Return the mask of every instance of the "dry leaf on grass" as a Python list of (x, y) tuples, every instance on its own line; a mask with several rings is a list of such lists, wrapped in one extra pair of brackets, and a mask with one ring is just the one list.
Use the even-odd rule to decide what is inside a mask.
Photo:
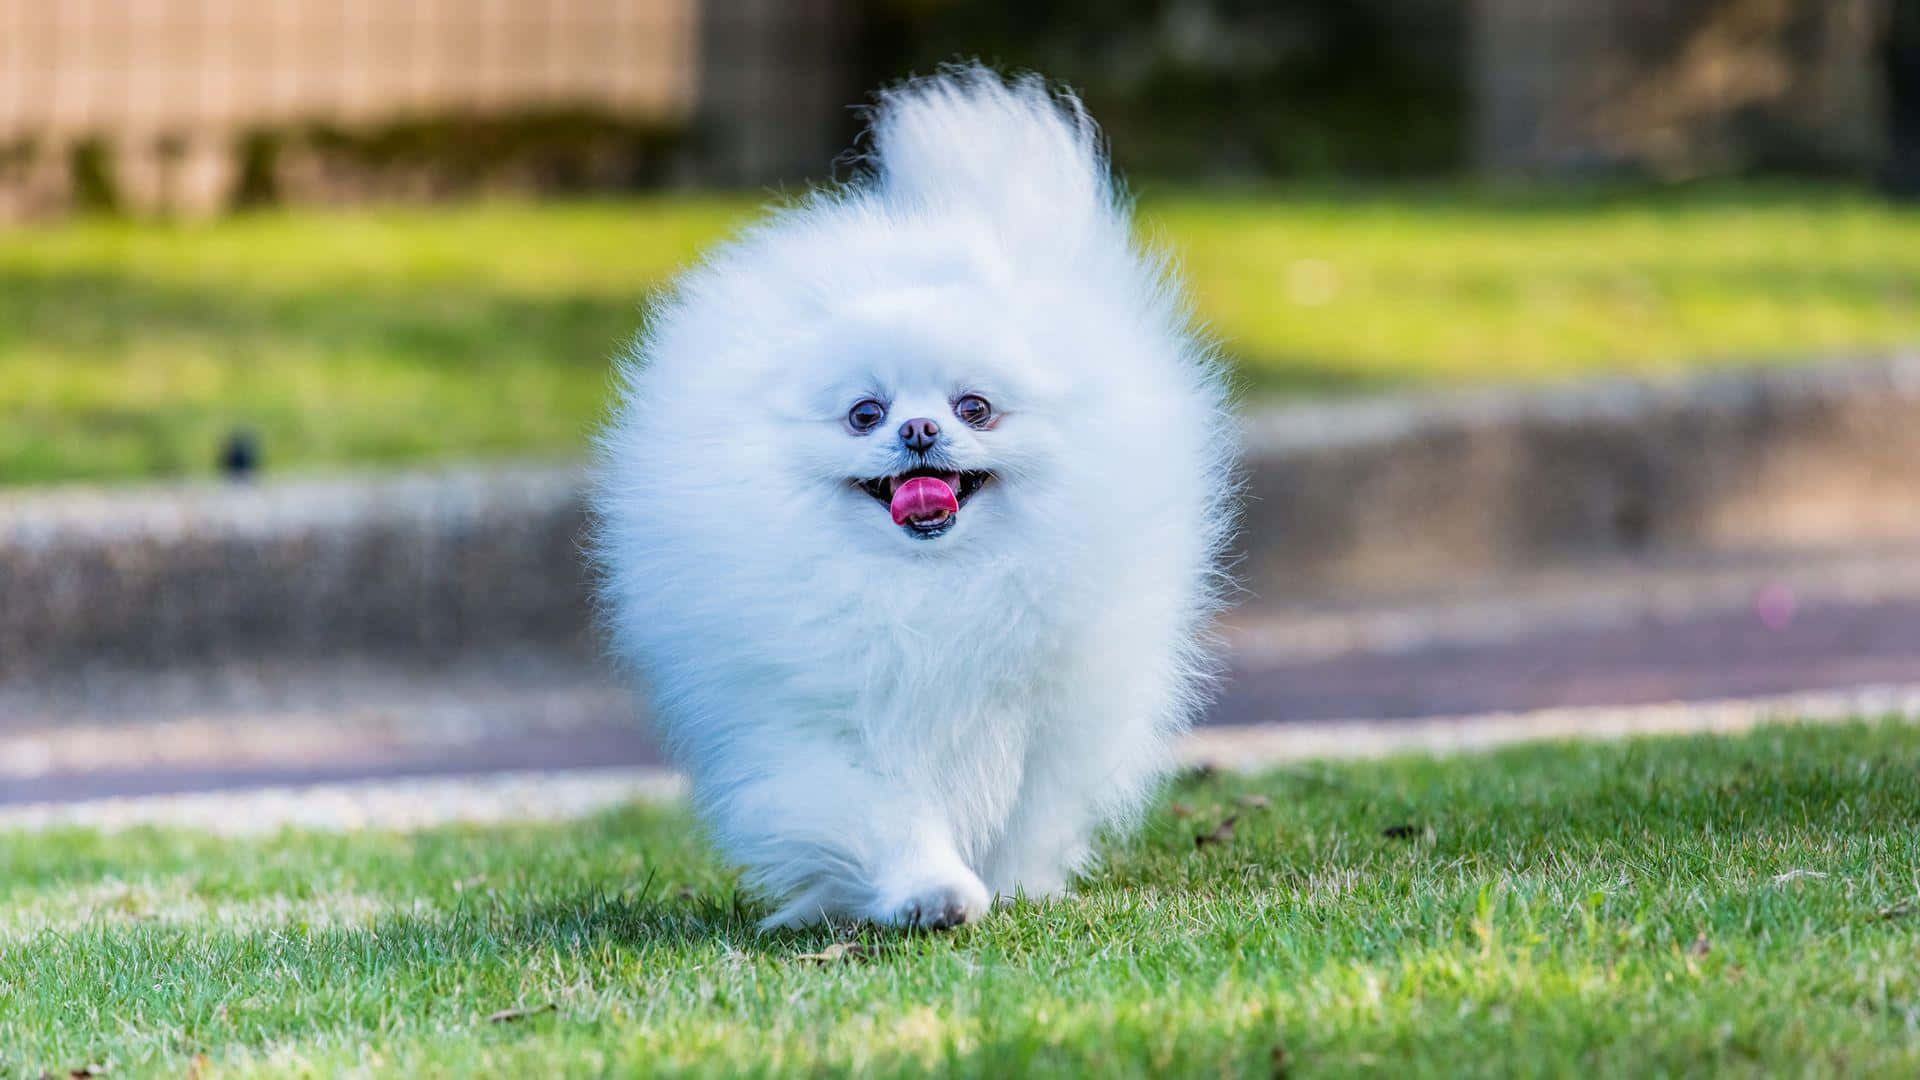
[(822, 964), (865, 959), (872, 955), (872, 950), (866, 945), (856, 942), (840, 942), (829, 945), (818, 953), (799, 954), (795, 960)]
[(1696, 938), (1689, 949), (1693, 956), (1706, 956), (1710, 951), (1711, 947), (1709, 938), (1702, 932)]
[(1224, 843), (1232, 838), (1239, 814), (1227, 815), (1211, 832), (1196, 835), (1194, 839), (1196, 848), (1202, 848), (1210, 844)]
[(1190, 817), (1194, 812), (1191, 807), (1178, 801), (1169, 803), (1168, 810), (1175, 818), (1182, 819)]
[(1272, 802), (1266, 796), (1255, 794), (1241, 795), (1235, 800), (1237, 804), (1244, 808), (1255, 810), (1264, 810), (1270, 808)]
[(500, 1010), (486, 1017), (489, 1023), (507, 1023), (521, 1020), (557, 1009), (557, 1003), (549, 1002), (537, 1006), (519, 1007)]

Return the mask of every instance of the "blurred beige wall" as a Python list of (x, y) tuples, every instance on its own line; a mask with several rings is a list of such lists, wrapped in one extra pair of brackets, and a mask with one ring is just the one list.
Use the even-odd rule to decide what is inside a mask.
[(167, 156), (175, 190), (164, 194), (187, 210), (222, 199), (231, 181), (233, 139), (242, 130), (319, 121), (347, 125), (461, 110), (477, 112), (587, 106), (616, 114), (677, 123), (692, 114), (699, 80), (700, 0), (0, 0), (0, 146), (14, 146), (14, 169), (24, 169), (29, 150), (42, 177), (12, 177), (16, 201), (64, 184), (65, 155), (49, 151), (89, 137), (111, 142), (129, 201), (151, 201), (155, 155)]
[(38, 132), (53, 135), (159, 132), (329, 118), (348, 121), (451, 108), (536, 104), (592, 104), (658, 115), (682, 114), (693, 104), (697, 30), (697, 0), (77, 0), (0, 0), (0, 135)]

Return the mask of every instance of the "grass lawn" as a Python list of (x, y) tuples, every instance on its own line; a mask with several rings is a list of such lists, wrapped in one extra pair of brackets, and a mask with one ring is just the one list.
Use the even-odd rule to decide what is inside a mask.
[(1021, 906), (949, 936), (841, 932), (862, 947), (827, 963), (806, 959), (838, 940), (832, 932), (756, 936), (752, 918), (678, 809), (638, 808), (571, 825), (229, 841), (180, 832), (0, 836), (0, 1076), (32, 1076), (102, 1062), (115, 1074), (492, 1074), (912, 1072), (936, 1065), (966, 1075), (1331, 1075), (1812, 1073), (1910, 1076), (1920, 1070), (1920, 726), (1765, 729), (1748, 737), (1522, 747), (1487, 757), (1321, 765), (1186, 783), (1070, 902)]
[[(0, 484), (205, 474), (221, 435), (238, 425), (259, 431), (271, 466), (339, 465), (512, 455), (577, 456), (606, 399), (608, 358), (636, 328), (641, 300), (700, 250), (755, 213), (755, 200), (686, 197), (550, 206), (505, 205), (249, 216), (199, 228), (95, 221), (0, 233)], [(1496, 197), (1455, 193), (1206, 195), (1148, 190), (1142, 201), (1144, 228), (1182, 255), (1202, 316), (1224, 338), (1254, 394), (1363, 389), (1420, 380), (1548, 378), (1602, 370), (1653, 370), (1920, 342), (1920, 215), (1839, 190), (1751, 188), (1641, 195)]]

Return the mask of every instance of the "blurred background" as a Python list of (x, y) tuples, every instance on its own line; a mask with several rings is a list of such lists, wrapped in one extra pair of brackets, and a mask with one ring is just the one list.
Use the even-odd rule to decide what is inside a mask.
[[(1142, 233), (1182, 260), (1200, 319), (1223, 341), (1245, 394), (1255, 504), (1246, 537), (1253, 598), (1232, 629), (1245, 687), (1222, 715), (1259, 723), (1693, 699), (1920, 681), (1912, 451), (1920, 276), (1920, 6), (1916, 0), (1141, 0), (960, 3), (953, 0), (0, 0), (0, 737), (0, 801), (332, 772), (446, 767), (460, 755), (421, 746), (420, 717), (490, 716), (491, 762), (645, 759), (617, 723), (627, 704), (594, 663), (578, 554), (577, 464), (608, 401), (609, 369), (652, 289), (771, 202), (848, 174), (863, 103), (876, 86), (965, 57), (1044, 73), (1081, 91), (1139, 200)], [(141, 718), (212, 725), (161, 780), (136, 748), (98, 758), (59, 732)], [(330, 750), (293, 736), (237, 763), (238, 730), (361, 725)], [(573, 759), (526, 725), (573, 725)]]
[(1143, 0), (966, 4), (933, 0), (420, 0), (235, 4), (205, 0), (0, 1), (0, 292), (0, 484), (208, 474), (229, 431), (247, 428), (272, 468), (517, 455), (576, 457), (605, 397), (604, 361), (631, 331), (645, 293), (772, 198), (840, 175), (872, 88), (959, 57), (1042, 71), (1081, 90), (1142, 202), (1146, 230), (1183, 256), (1200, 306), (1257, 392), (1352, 391), (1430, 380), (1529, 378), (1768, 359), (1907, 342), (1920, 334), (1914, 291), (1920, 230), (1884, 196), (1920, 195), (1920, 13), (1903, 0)]
[(1257, 392), (1361, 390), (1416, 380), (1503, 379), (1786, 357), (1913, 340), (1920, 230), (1879, 193), (1920, 194), (1920, 14), (1898, 0), (1270, 0), (1117, 0), (1108, 4), (958, 4), (941, 0), (526, 0), (228, 4), (206, 0), (0, 1), (0, 313), (0, 483), (209, 474), (228, 429), (251, 429), (273, 468), (503, 455), (577, 455), (605, 397), (605, 360), (631, 332), (646, 291), (779, 194), (840, 175), (871, 88), (969, 56), (1042, 72), (1082, 90), (1141, 199), (1147, 231), (1184, 256), (1203, 318), (1223, 336)]

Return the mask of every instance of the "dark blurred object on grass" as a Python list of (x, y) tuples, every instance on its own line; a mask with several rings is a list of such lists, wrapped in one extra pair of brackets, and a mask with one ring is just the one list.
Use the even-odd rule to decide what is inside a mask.
[(231, 432), (224, 441), (219, 458), (220, 473), (231, 482), (246, 482), (254, 478), (260, 464), (260, 450), (258, 436), (248, 429), (240, 428)]

